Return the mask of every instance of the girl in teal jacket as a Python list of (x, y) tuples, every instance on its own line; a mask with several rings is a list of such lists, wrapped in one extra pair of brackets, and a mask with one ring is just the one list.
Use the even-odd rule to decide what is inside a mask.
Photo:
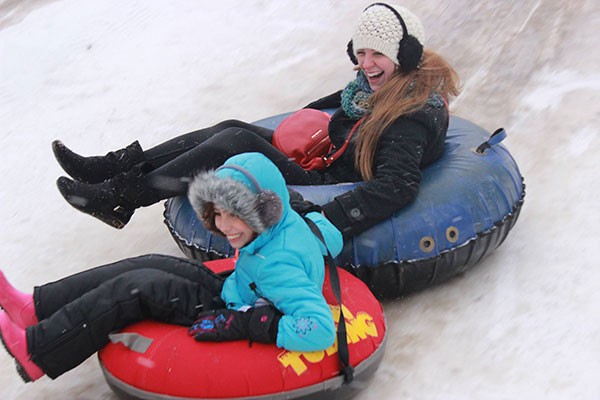
[[(217, 204), (222, 210), (239, 216), (259, 233), (256, 238), (240, 249), (235, 271), (225, 281), (221, 296), (229, 309), (238, 310), (264, 303), (270, 304), (283, 313), (278, 325), (277, 346), (291, 350), (306, 351), (321, 350), (334, 343), (335, 329), (330, 310), (322, 294), (324, 275), (323, 249), (319, 246), (319, 241), (299, 214), (292, 210), (289, 200), (289, 194), (282, 175), (274, 164), (261, 153), (245, 153), (231, 158), (214, 173), (204, 173), (189, 186), (189, 198), (195, 210), (206, 210), (199, 214), (206, 225), (215, 232), (222, 234), (214, 224), (214, 216), (207, 204)], [(340, 232), (321, 214), (314, 212), (307, 215), (319, 226), (330, 251), (335, 256), (340, 252), (343, 244)], [(266, 230), (260, 220), (272, 220), (278, 220)], [(261, 203), (257, 208), (254, 204), (257, 191)], [(243, 193), (252, 188), (248, 200)], [(279, 204), (281, 204), (281, 216), (277, 219)]]
[(190, 327), (189, 334), (199, 341), (249, 340), (277, 345), (288, 350), (309, 351), (324, 350), (335, 342), (335, 327), (332, 314), (322, 294), (324, 275), (323, 255), (328, 249), (335, 257), (342, 248), (342, 234), (318, 212), (307, 214), (319, 227), (328, 247), (323, 246), (302, 218), (290, 207), (289, 196), (283, 176), (271, 161), (260, 153), (245, 153), (233, 157), (215, 171), (202, 172), (190, 183), (188, 196), (196, 212), (209, 229), (224, 236), (239, 253), (234, 272), (224, 280), (197, 261), (155, 254), (132, 258), (87, 270), (35, 288), (33, 294), (23, 293), (11, 286), (0, 270), (0, 338), (8, 351), (15, 359), (18, 372), (27, 383), (45, 375), (54, 378), (75, 367), (108, 343), (110, 333), (142, 320), (151, 319)]

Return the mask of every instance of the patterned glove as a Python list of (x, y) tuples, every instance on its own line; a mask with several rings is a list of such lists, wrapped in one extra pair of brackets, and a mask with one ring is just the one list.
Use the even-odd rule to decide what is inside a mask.
[(230, 341), (244, 339), (248, 338), (248, 326), (251, 315), (251, 311), (245, 312), (236, 311), (225, 308), (203, 312), (198, 315), (197, 319), (188, 330), (188, 334), (194, 337), (198, 341)]
[(270, 306), (263, 306), (252, 309), (252, 315), (249, 321), (248, 332), (250, 341), (253, 341), (261, 343), (276, 343), (277, 339), (279, 321), (283, 314), (274, 307), (269, 305)]
[(262, 343), (275, 343), (277, 338), (278, 328), (278, 324), (282, 314), (278, 310), (271, 306), (261, 306), (263, 307), (252, 308), (245, 312), (227, 309), (221, 309), (200, 313), (197, 319), (189, 329), (188, 333), (198, 341), (229, 341), (245, 339)]

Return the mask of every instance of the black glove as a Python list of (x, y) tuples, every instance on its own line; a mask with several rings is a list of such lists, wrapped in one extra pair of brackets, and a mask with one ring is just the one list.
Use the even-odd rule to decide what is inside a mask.
[(256, 308), (252, 308), (245, 312), (227, 309), (219, 309), (200, 313), (197, 319), (189, 329), (188, 333), (193, 336), (198, 341), (229, 341), (247, 339), (263, 343), (275, 343), (277, 336), (279, 320), (282, 314), (272, 306), (264, 306)]
[(302, 216), (304, 216), (311, 212), (321, 212), (322, 210), (320, 206), (313, 203), (303, 198), (302, 194), (288, 187), (288, 189), (290, 196), (290, 204), (293, 210)]
[(196, 320), (188, 330), (188, 334), (194, 336), (197, 341), (230, 341), (244, 339), (248, 337), (248, 325), (251, 314), (248, 312), (242, 312), (223, 308), (200, 313)]
[(270, 306), (263, 306), (251, 309), (252, 315), (249, 321), (248, 332), (250, 341), (255, 341), (261, 343), (275, 343), (277, 339), (278, 327), (279, 322), (283, 314), (274, 307), (269, 305)]
[(325, 109), (326, 108), (337, 108), (341, 106), (341, 96), (342, 90), (336, 92), (321, 98), (310, 103), (303, 108)]

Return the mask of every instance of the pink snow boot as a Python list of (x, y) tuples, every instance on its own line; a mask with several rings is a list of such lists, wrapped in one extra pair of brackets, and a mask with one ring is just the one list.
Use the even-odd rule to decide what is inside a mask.
[(35, 311), (32, 295), (24, 293), (14, 288), (8, 281), (0, 269), (0, 307), (6, 311), (12, 321), (22, 328), (37, 324), (38, 320)]
[(17, 371), (21, 377), (26, 382), (34, 381), (45, 375), (43, 371), (34, 363), (30, 359), (27, 347), (26, 333), (24, 328), (22, 328), (12, 321), (6, 312), (0, 310), (0, 339), (8, 352), (15, 360)]

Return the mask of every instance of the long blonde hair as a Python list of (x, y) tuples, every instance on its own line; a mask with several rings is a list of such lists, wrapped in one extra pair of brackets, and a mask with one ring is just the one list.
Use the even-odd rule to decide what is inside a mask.
[(388, 126), (394, 122), (398, 117), (421, 110), (432, 93), (438, 93), (446, 98), (458, 95), (459, 91), (459, 78), (457, 73), (444, 58), (430, 50), (424, 50), (421, 67), (408, 73), (398, 72), (383, 86), (369, 97), (369, 102), (372, 108), (372, 112), (361, 124), (358, 130), (355, 157), (355, 166), (365, 181), (374, 178), (373, 167), (376, 148), (380, 137)]

